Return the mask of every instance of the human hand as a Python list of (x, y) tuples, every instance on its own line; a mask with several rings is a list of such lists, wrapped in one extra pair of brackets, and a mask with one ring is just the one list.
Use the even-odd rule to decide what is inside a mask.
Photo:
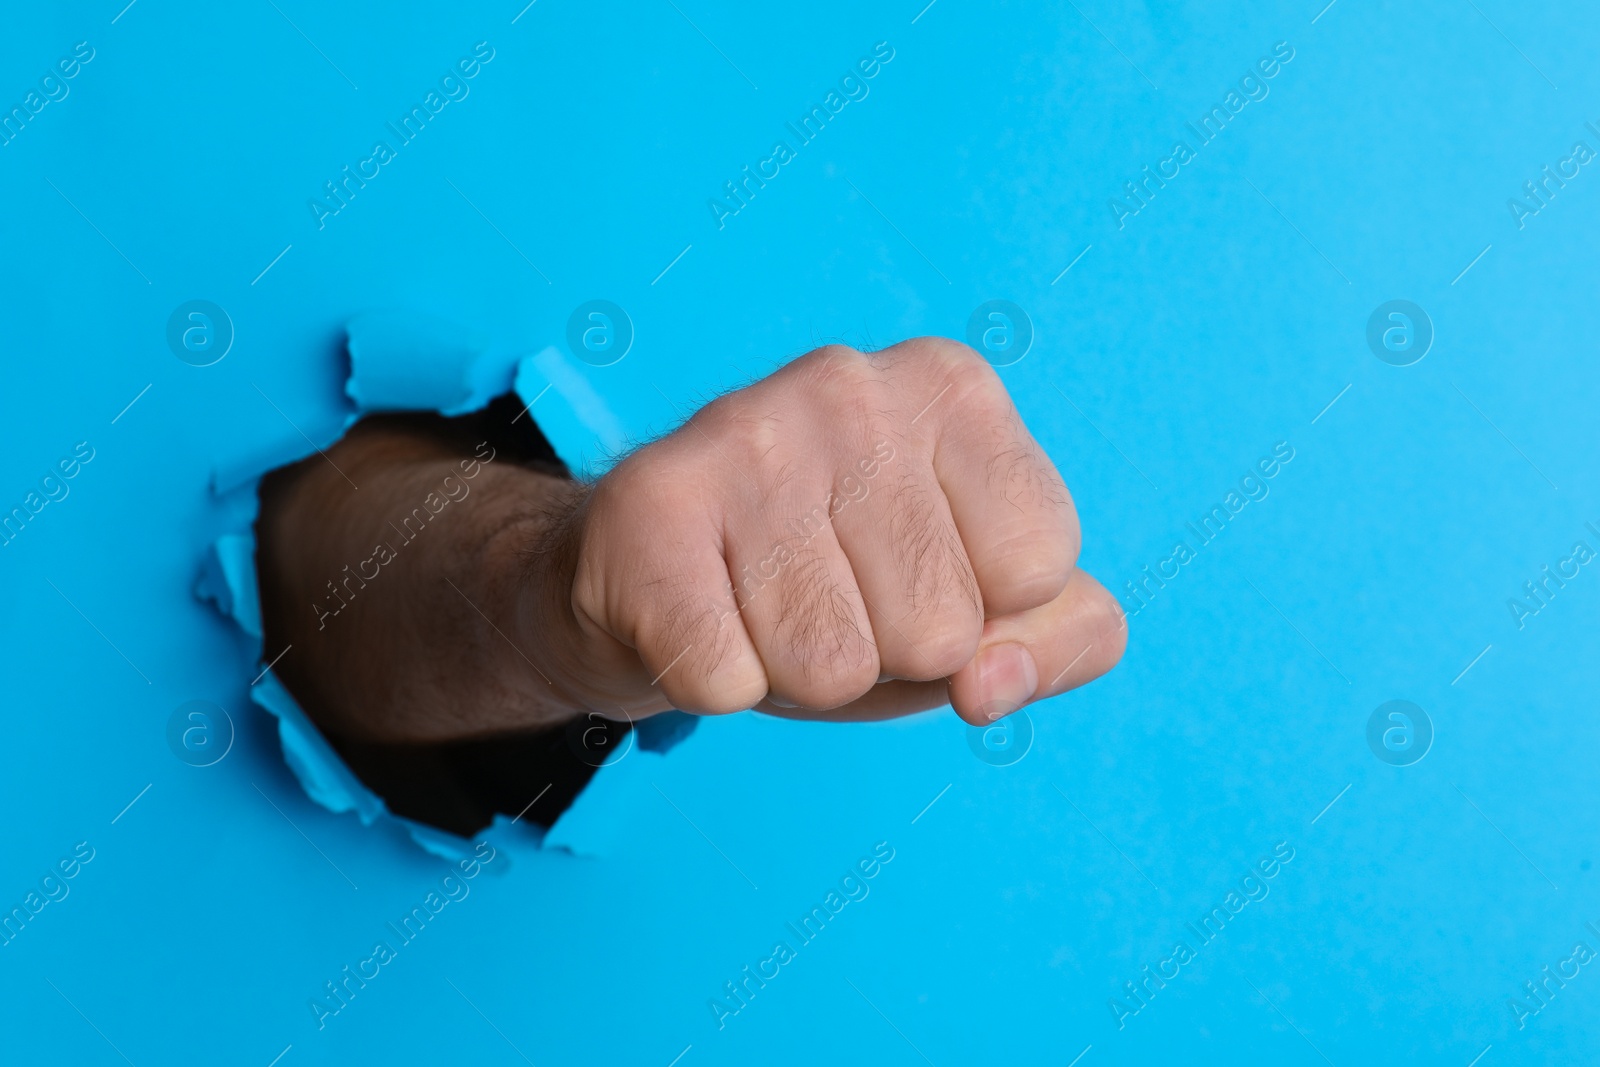
[(979, 725), (1100, 676), (1116, 664), (1126, 645), (1123, 612), (1105, 588), (1075, 566), (1081, 539), (1076, 513), (1061, 477), (1029, 434), (993, 368), (964, 344), (923, 337), (868, 355), (837, 345), (811, 352), (757, 383), (707, 404), (678, 430), (626, 457), (577, 504), (551, 552), (568, 563), (531, 583), (521, 620), (550, 656), (537, 656), (557, 691), (578, 707), (637, 716), (672, 708), (711, 715), (752, 708), (797, 718), (879, 719), (949, 703), (965, 721)]

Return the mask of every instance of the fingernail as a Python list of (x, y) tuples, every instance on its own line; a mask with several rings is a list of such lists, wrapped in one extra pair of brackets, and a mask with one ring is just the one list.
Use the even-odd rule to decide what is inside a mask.
[(978, 714), (987, 721), (993, 721), (1016, 711), (1033, 698), (1038, 686), (1038, 673), (1033, 657), (1026, 647), (1020, 644), (1008, 642), (991, 646), (982, 653), (977, 666)]

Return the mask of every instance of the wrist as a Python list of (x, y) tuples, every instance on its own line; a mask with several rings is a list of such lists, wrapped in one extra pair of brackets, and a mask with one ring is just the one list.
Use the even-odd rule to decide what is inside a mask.
[(520, 585), (515, 641), (528, 655), (539, 673), (536, 680), (553, 719), (593, 712), (609, 718), (634, 720), (671, 709), (673, 705), (655, 688), (636, 651), (608, 629), (602, 617), (603, 605), (585, 607), (585, 599), (576, 594), (580, 573), (597, 569), (591, 555), (596, 549), (585, 535), (592, 515), (592, 487), (565, 480), (552, 492), (536, 523), (530, 523), (519, 535)]

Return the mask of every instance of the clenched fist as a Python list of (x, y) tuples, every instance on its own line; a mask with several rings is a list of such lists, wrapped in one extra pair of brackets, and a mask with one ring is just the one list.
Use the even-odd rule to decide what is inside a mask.
[(1029, 434), (993, 369), (963, 345), (926, 338), (867, 355), (837, 345), (813, 351), (759, 383), (708, 404), (676, 432), (633, 454), (600, 481), (578, 512), (577, 561), (569, 608), (582, 662), (597, 666), (582, 683), (596, 706), (612, 703), (643, 711), (665, 706), (713, 714), (755, 707), (778, 714), (847, 718), (880, 717), (950, 703), (969, 722), (982, 723), (1097, 676), (1113, 666), (1124, 647), (1120, 615), (1108, 593), (1075, 566), (1080, 534), (1072, 501), (1056, 469)]
[[(673, 433), (633, 453), (589, 487), (508, 457), (453, 440), (432, 416), (378, 417), (362, 422), (322, 460), (314, 457), (264, 489), (261, 563), (268, 627), (293, 646), (278, 669), (325, 729), (357, 739), (426, 741), (481, 736), (561, 721), (584, 712), (634, 718), (672, 708), (711, 715), (753, 708), (781, 716), (840, 719), (883, 718), (949, 703), (968, 723), (982, 724), (1097, 677), (1118, 662), (1127, 636), (1120, 607), (1098, 583), (1075, 566), (1081, 538), (1075, 511), (1061, 476), (1028, 432), (994, 370), (964, 345), (929, 337), (867, 355), (839, 345), (815, 350), (755, 384), (709, 403)], [(413, 503), (438, 485), (451, 501), (419, 536), (394, 544)], [(341, 578), (357, 558), (378, 573), (355, 588)], [(375, 539), (391, 549), (373, 564)]]

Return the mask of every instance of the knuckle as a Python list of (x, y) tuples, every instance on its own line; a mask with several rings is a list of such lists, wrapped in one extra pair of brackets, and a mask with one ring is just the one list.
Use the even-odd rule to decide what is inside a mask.
[(966, 344), (950, 338), (934, 335), (927, 335), (908, 339), (895, 347), (920, 363), (933, 363), (952, 368), (973, 362), (987, 366), (980, 356)]
[(930, 339), (932, 349), (941, 363), (953, 373), (976, 374), (986, 377), (992, 376), (992, 366), (968, 344), (955, 340), (943, 337)]
[(888, 529), (890, 542), (911, 619), (925, 618), (941, 610), (965, 610), (977, 617), (981, 603), (977, 583), (958, 532), (948, 517), (939, 514), (935, 498), (936, 487), (908, 475), (892, 485)]
[(841, 345), (830, 345), (808, 354), (804, 388), (820, 402), (823, 418), (830, 425), (858, 426), (872, 410), (872, 401), (882, 380), (882, 375), (869, 358), (857, 350)]
[(936, 490), (920, 479), (907, 476), (891, 484), (887, 526), (899, 592), (899, 608), (903, 617), (884, 619), (890, 642), (897, 646), (895, 672), (900, 677), (929, 679), (947, 676), (966, 664), (974, 656), (983, 626), (983, 603), (975, 575), (954, 522), (937, 507)]
[(930, 336), (917, 338), (906, 343), (907, 353), (920, 368), (933, 371), (948, 381), (961, 385), (999, 385), (999, 378), (990, 364), (972, 348), (964, 343), (944, 337)]
[(646, 598), (640, 605), (639, 631), (640, 650), (663, 677), (677, 667), (713, 664), (719, 659), (724, 635), (719, 632), (711, 606), (683, 582), (657, 584), (657, 596)]
[(835, 585), (818, 562), (797, 565), (792, 579), (784, 584), (770, 643), (792, 662), (786, 694), (808, 707), (834, 707), (859, 697), (874, 685), (879, 675), (878, 651), (869, 631), (861, 625), (858, 609), (842, 589)]
[[(708, 421), (707, 438), (715, 443), (715, 450), (706, 457), (708, 461), (720, 461), (748, 471), (761, 469), (767, 465), (781, 439), (781, 428), (773, 418), (751, 405), (725, 397), (704, 409)], [(690, 446), (705, 445), (705, 439), (688, 440)]]
[(1075, 529), (1076, 521), (1069, 492), (1054, 465), (1034, 442), (1014, 413), (995, 425), (993, 444), (985, 468), (985, 479), (991, 488), (1021, 514), (1042, 513), (1057, 515), (1062, 526), (1069, 524)]
[(641, 623), (640, 654), (660, 689), (686, 710), (717, 714), (747, 709), (766, 695), (765, 676), (741, 654), (742, 647), (735, 630), (725, 625), (715, 605), (698, 591), (680, 587), (658, 598)]
[(942, 411), (964, 411), (963, 422), (974, 426), (993, 425), (1016, 417), (1009, 394), (993, 367), (970, 347), (960, 342), (941, 337), (924, 337), (901, 343), (885, 355), (896, 381), (907, 394), (918, 398), (913, 411), (937, 397)]
[(985, 491), (992, 503), (973, 566), (981, 573), (989, 614), (1003, 614), (1043, 604), (1061, 593), (1077, 561), (1081, 545), (1081, 531), (1072, 498), (1054, 465), (1023, 431), (1019, 420), (1013, 418), (1013, 427), (999, 427), (984, 472)]
[(829, 343), (812, 350), (801, 357), (800, 362), (811, 375), (820, 376), (831, 374), (851, 374), (868, 364), (868, 358), (858, 350), (840, 343)]
[(760, 485), (764, 494), (776, 493), (792, 475), (792, 449), (784, 447), (788, 426), (788, 404), (773, 403), (769, 395), (744, 390), (717, 398), (698, 410), (671, 439), (687, 458), (686, 471), (699, 472), (682, 479), (684, 488), (697, 489), (704, 486), (702, 475), (731, 484), (749, 482)]

